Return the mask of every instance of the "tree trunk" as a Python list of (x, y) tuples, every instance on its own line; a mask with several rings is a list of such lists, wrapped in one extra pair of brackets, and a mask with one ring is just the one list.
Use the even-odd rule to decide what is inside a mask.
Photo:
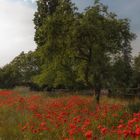
[(100, 102), (101, 88), (95, 88), (95, 91), (96, 101), (98, 105)]

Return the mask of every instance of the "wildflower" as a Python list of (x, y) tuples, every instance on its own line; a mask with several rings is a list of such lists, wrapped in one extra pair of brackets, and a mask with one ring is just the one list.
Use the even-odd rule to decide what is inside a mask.
[(135, 131), (135, 134), (138, 136), (140, 136), (140, 127), (137, 127)]
[(93, 133), (91, 130), (88, 130), (85, 134), (85, 136), (88, 140), (91, 139), (92, 139)]
[(118, 129), (120, 129), (124, 127), (123, 123), (122, 125), (121, 123), (118, 127)]
[(72, 136), (76, 133), (76, 130), (74, 129), (70, 129), (69, 131), (69, 135)]
[(27, 123), (22, 127), (22, 131), (26, 130), (28, 126), (28, 123)]
[(102, 129), (101, 127), (101, 132), (102, 134), (106, 134), (108, 129), (104, 127)]

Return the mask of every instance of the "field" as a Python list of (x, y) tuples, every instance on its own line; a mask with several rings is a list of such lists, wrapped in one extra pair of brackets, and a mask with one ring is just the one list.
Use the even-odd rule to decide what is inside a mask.
[(126, 140), (140, 139), (140, 113), (136, 109), (137, 113), (134, 113), (136, 106), (131, 106), (129, 102), (121, 100), (102, 97), (100, 105), (96, 105), (93, 97), (89, 96), (71, 96), (51, 97), (41, 94), (35, 94), (29, 93), (24, 94), (19, 92), (11, 91), (0, 91), (0, 140), (114, 140)]

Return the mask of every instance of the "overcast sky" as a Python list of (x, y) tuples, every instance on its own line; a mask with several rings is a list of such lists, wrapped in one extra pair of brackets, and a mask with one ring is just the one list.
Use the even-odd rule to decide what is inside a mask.
[[(36, 9), (35, 5), (34, 0), (0, 0), (0, 66), (2, 66), (10, 62), (14, 57), (18, 55), (23, 51), (28, 52), (29, 50), (33, 50), (37, 47), (36, 46), (33, 39), (34, 38), (34, 34), (33, 15)], [(140, 20), (139, 16), (140, 12), (140, 0), (115, 0), (117, 1), (109, 0), (101, 0), (101, 2), (108, 5), (110, 10), (114, 12), (121, 18), (129, 18), (131, 21), (131, 30), (136, 33), (138, 37), (137, 38), (132, 44), (133, 50), (133, 54), (138, 54), (139, 51), (140, 53), (140, 45), (139, 47), (140, 41)], [(80, 11), (81, 11), (86, 7), (92, 4), (94, 0), (72, 0), (78, 6)]]

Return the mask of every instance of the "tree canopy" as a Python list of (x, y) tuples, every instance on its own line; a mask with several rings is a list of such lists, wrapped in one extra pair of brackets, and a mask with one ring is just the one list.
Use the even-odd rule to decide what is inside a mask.
[(5, 71), (9, 71), (5, 74), (11, 73), (12, 79), (16, 79), (15, 83), (24, 83), (22, 82), (28, 83), (29, 82), (34, 83), (42, 87), (46, 86), (56, 88), (81, 89), (86, 88), (95, 90), (97, 96), (97, 100), (99, 100), (100, 91), (104, 88), (112, 89), (116, 87), (123, 88), (132, 85), (131, 81), (134, 74), (132, 73), (135, 71), (139, 71), (138, 67), (139, 63), (139, 58), (135, 58), (135, 62), (134, 67), (132, 66), (131, 45), (131, 41), (135, 39), (136, 35), (130, 31), (130, 23), (128, 19), (120, 19), (116, 14), (109, 11), (107, 6), (103, 4), (98, 0), (96, 0), (94, 4), (87, 8), (82, 12), (78, 12), (78, 8), (69, 0), (37, 0), (37, 10), (34, 15), (35, 33), (34, 39), (37, 45), (35, 52), (30, 52), (27, 54), (22, 53), (11, 62), (11, 63), (0, 70), (0, 75), (4, 75)]

